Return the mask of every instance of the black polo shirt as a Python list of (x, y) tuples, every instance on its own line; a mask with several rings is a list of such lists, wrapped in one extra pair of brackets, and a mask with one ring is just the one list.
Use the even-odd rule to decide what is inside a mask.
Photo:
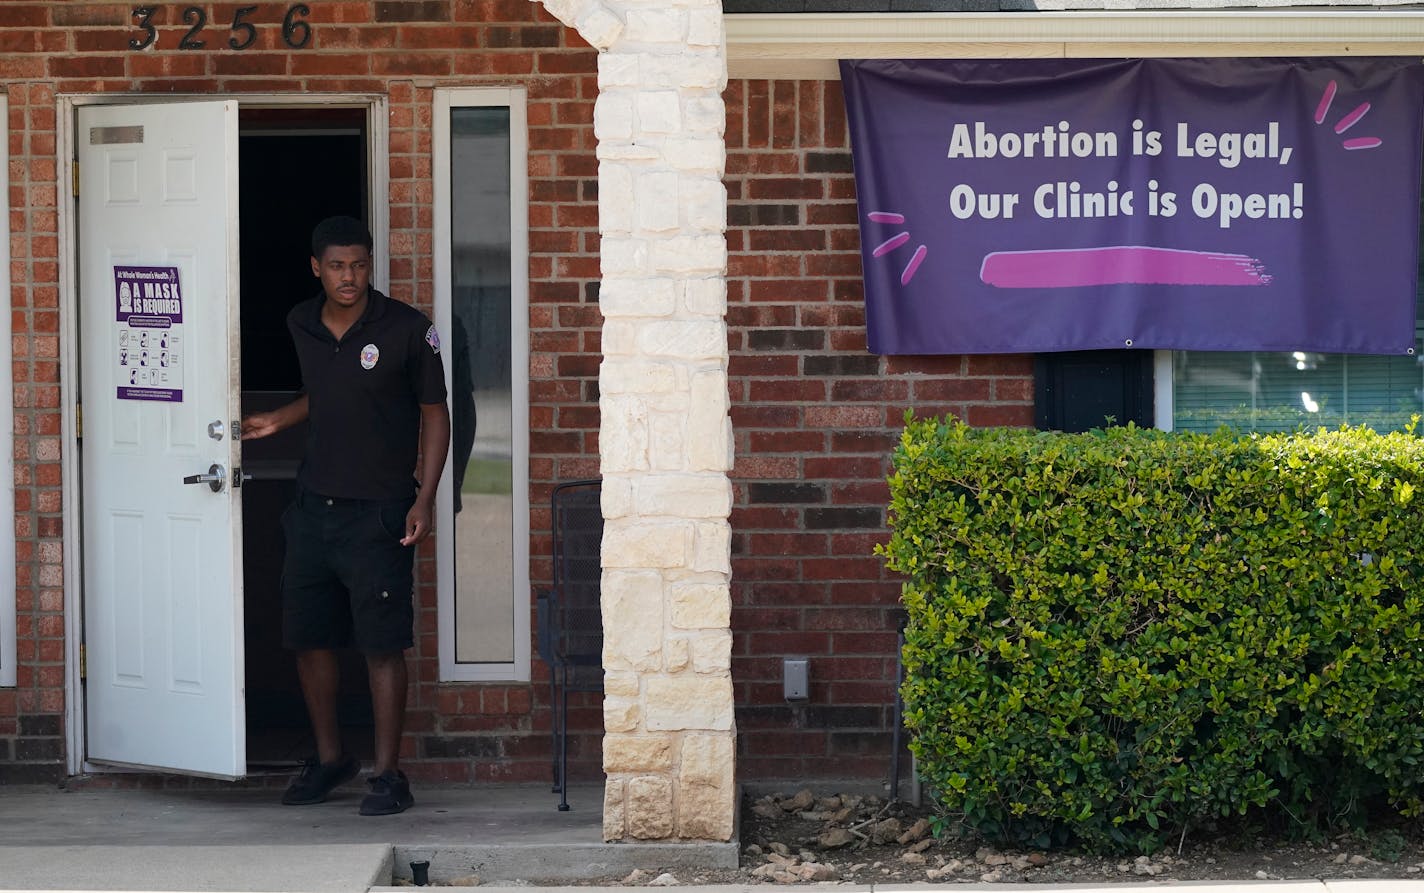
[(286, 319), (297, 353), (309, 406), (307, 447), (298, 473), (298, 483), (310, 492), (333, 497), (380, 500), (404, 499), (414, 495), (420, 424), (420, 404), (444, 403), (446, 395), (438, 335), (429, 319), (415, 308), (370, 289), (367, 308), (339, 342), (320, 320), (324, 294), (296, 305)]

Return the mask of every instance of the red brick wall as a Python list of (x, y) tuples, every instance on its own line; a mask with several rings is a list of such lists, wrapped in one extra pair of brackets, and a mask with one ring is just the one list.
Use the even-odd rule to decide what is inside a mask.
[[(884, 358), (867, 354), (854, 182), (840, 82), (736, 81), (727, 90), (730, 381), (737, 459), (733, 475), (733, 671), (739, 735), (739, 771), (743, 778), (882, 777), (889, 770), (899, 584), (872, 552), (886, 538), (887, 473), (906, 407), (922, 414), (954, 413), (975, 425), (1033, 424), (1033, 360), (1028, 356)], [(789, 655), (810, 657), (811, 688), (809, 700), (791, 705), (782, 698), (782, 658)]]
[[(13, 335), (11, 347), (15, 416), (15, 503), (18, 687), (0, 690), (0, 780), (36, 781), (54, 776), (56, 761), (62, 759), (62, 713), (64, 706), (64, 581), (62, 573), (58, 284), (57, 189), (53, 90), (36, 85), (9, 88), (9, 208)], [(9, 70), (17, 57), (9, 31), (1, 32), (0, 72)]]
[[(529, 0), (407, 0), (311, 3), (312, 44), (298, 51), (284, 47), (278, 26), (289, 3), (262, 3), (248, 19), (259, 26), (258, 43), (244, 51), (225, 50), (236, 3), (208, 4), (207, 51), (180, 51), (182, 4), (161, 3), (158, 48), (133, 53), (126, 44), (136, 34), (128, 3), (0, 2), (0, 85), (9, 95), (12, 355), (15, 386), (19, 687), (0, 690), (0, 782), (49, 780), (61, 774), (64, 728), (64, 592), (78, 577), (63, 565), (60, 444), (70, 431), (60, 412), (58, 188), (55, 97), (60, 93), (375, 93), (389, 96), (391, 292), (428, 309), (432, 290), (431, 99), (436, 85), (524, 85), (529, 92), (532, 582), (550, 579), (547, 498), (551, 483), (598, 474), (597, 169), (592, 128), (596, 54)], [(871, 547), (884, 538), (885, 472), (904, 409), (960, 413), (974, 423), (1029, 424), (1032, 418), (1031, 363), (1027, 358), (880, 359), (865, 354), (853, 185), (838, 83), (738, 81), (727, 89), (731, 388), (738, 457), (734, 475), (734, 667), (743, 778), (878, 775), (887, 767), (897, 584), (884, 573)], [(406, 755), (413, 776), (461, 781), (547, 779), (549, 770), (547, 674), (536, 660), (532, 685), (437, 684), (433, 549), (422, 551), (420, 610)], [(601, 714), (597, 695), (579, 695), (571, 715), (575, 777), (599, 775)], [(786, 653), (811, 657), (812, 689), (808, 703), (790, 707), (781, 699), (780, 660)]]

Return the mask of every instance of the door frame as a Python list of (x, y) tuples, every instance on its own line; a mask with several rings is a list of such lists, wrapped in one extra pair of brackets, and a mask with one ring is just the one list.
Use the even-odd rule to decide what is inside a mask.
[[(14, 687), (17, 683), (17, 662), (16, 545), (14, 533), (15, 504), (14, 463), (14, 397), (6, 401), (0, 401), (0, 468), (6, 476), (0, 486), (0, 529), (10, 533), (0, 536), (0, 687)], [(10, 250), (10, 221), (7, 213), (0, 220), (0, 294), (5, 297), (7, 311), (11, 307)], [(0, 196), (9, 196), (9, 153), (7, 140), (0, 148)], [(9, 364), (0, 369), (0, 393), (13, 394), (13, 371)], [(0, 344), (11, 344), (12, 321), (8, 311), (0, 320)], [(8, 122), (8, 95), (0, 91), (0, 122)]]
[(143, 771), (90, 763), (87, 759), (87, 738), (84, 722), (84, 690), (80, 674), (83, 612), (81, 462), (74, 431), (77, 418), (79, 337), (77, 275), (79, 258), (73, 164), (77, 151), (77, 111), (80, 106), (148, 104), (234, 99), (241, 106), (274, 107), (354, 107), (366, 109), (370, 227), (377, 250), (373, 259), (373, 286), (383, 291), (389, 291), (390, 253), (379, 248), (389, 245), (389, 133), (388, 96), (359, 93), (315, 94), (236, 94), (217, 92), (209, 94), (62, 94), (56, 97), (56, 184), (58, 192), (59, 282), (59, 344), (61, 429), (62, 523), (64, 573), (65, 733), (66, 769), (68, 774), (119, 774)]

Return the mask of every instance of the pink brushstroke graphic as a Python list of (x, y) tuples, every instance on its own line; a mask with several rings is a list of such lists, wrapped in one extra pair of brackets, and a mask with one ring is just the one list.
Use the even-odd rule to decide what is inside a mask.
[[(907, 285), (913, 278), (928, 254), (928, 247), (921, 243), (914, 252), (901, 274), (900, 281), (902, 285)], [(905, 244), (912, 238), (907, 230), (888, 239), (872, 250), (871, 256), (877, 258), (884, 256)], [(877, 211), (867, 213), (867, 217), (871, 222), (903, 224), (906, 218), (902, 213)]]
[[(1335, 134), (1341, 134), (1360, 121), (1371, 109), (1370, 102), (1364, 102), (1340, 119), (1333, 127)], [(1314, 120), (1317, 125), (1322, 123), (1327, 115), (1338, 90), (1337, 82), (1332, 80), (1327, 84), (1316, 110)], [(1341, 143), (1346, 150), (1358, 150), (1375, 148), (1382, 145), (1382, 139), (1375, 137), (1362, 137), (1345, 140)]]
[(1340, 134), (1351, 127), (1366, 115), (1369, 111), (1371, 107), (1370, 103), (1366, 102), (1361, 104), (1336, 123), (1334, 130), (1336, 134)]
[(927, 246), (921, 243), (915, 251), (911, 259), (902, 273), (900, 280), (902, 285), (907, 285), (913, 278), (926, 256), (928, 251)]
[(880, 257), (909, 241), (911, 237), (908, 232), (902, 232), (877, 246), (872, 252), (872, 257)]
[(1327, 85), (1315, 113), (1314, 120), (1317, 125), (1323, 123), (1326, 116), (1338, 89), (1337, 81), (1331, 80)]
[(1375, 137), (1365, 137), (1346, 140), (1341, 144), (1347, 150), (1355, 150), (1375, 148), (1382, 144), (1382, 139)]
[(1059, 288), (1127, 284), (1151, 284), (1209, 286), (1266, 286), (1272, 281), (1260, 261), (1247, 255), (1138, 246), (1109, 246), (1096, 248), (993, 252), (985, 257), (981, 266), (980, 278), (985, 284), (1000, 288)]

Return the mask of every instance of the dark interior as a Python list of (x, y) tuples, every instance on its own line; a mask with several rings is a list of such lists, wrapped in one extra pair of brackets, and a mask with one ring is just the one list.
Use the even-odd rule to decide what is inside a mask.
[[(369, 220), (367, 125), (365, 108), (241, 108), (239, 146), (242, 404), (244, 414), (280, 406), (294, 397), (301, 388), (300, 372), (284, 321), (290, 308), (318, 291), (309, 263), (311, 230), (321, 218), (339, 213)], [(292, 498), (305, 433), (298, 427), (271, 438), (243, 444), (243, 471), (252, 477), (243, 484), (244, 601), (247, 745), (249, 772), (282, 771), (315, 752), (292, 654), (281, 646), (280, 576), (284, 547), (280, 516)], [(370, 759), (372, 715), (363, 660), (356, 653), (343, 653), (339, 713), (347, 749), (361, 759)]]
[(1035, 411), (1037, 428), (1075, 433), (1133, 422), (1137, 427), (1149, 428), (1154, 426), (1153, 354), (1151, 350), (1116, 350), (1080, 351), (1036, 355), (1035, 363)]

